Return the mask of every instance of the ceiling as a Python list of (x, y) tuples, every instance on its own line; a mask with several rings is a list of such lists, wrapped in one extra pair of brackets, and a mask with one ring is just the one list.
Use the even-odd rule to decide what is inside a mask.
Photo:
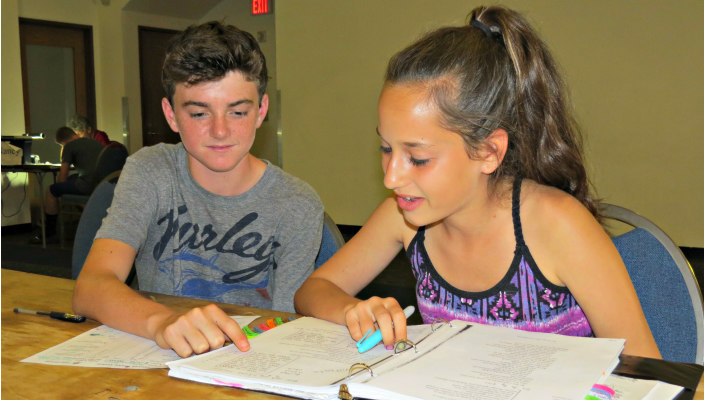
[(153, 14), (171, 17), (175, 17), (196, 20), (202, 17), (216, 5), (223, 0), (129, 0), (127, 4), (123, 7), (123, 10)]

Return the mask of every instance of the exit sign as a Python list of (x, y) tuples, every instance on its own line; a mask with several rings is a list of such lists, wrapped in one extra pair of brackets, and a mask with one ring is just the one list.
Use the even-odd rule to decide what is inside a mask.
[(252, 15), (258, 15), (269, 14), (271, 13), (270, 0), (252, 0)]

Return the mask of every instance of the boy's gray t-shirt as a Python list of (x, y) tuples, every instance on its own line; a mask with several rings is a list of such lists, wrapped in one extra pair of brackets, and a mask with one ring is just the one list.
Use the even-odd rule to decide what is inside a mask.
[(268, 163), (264, 174), (257, 184), (245, 193), (235, 196), (220, 196), (207, 191), (194, 181), (189, 171), (186, 151), (182, 144), (160, 144), (142, 149), (129, 157), (121, 173), (112, 204), (96, 237), (120, 240), (138, 251), (135, 262), (140, 289), (160, 293), (208, 299), (213, 301), (293, 312), (293, 294), (313, 270), (313, 264), (321, 244), (323, 207), (319, 197), (309, 184)]

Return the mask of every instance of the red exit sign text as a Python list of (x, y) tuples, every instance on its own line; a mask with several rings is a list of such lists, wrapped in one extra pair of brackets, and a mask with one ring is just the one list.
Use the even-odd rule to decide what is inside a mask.
[(270, 4), (269, 0), (252, 0), (252, 15), (256, 15), (269, 14), (270, 12)]

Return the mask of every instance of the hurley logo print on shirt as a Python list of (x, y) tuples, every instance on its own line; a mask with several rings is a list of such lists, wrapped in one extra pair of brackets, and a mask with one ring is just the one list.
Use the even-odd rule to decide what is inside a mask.
[[(160, 272), (173, 273), (175, 293), (185, 296), (220, 299), (222, 295), (235, 290), (257, 290), (263, 297), (270, 299), (266, 290), (269, 280), (268, 267), (275, 269), (274, 250), (281, 245), (272, 236), (266, 239), (258, 232), (245, 230), (248, 226), (258, 219), (258, 214), (253, 212), (244, 216), (225, 232), (216, 232), (211, 224), (201, 226), (196, 223), (187, 222), (179, 226), (178, 217), (188, 213), (187, 207), (183, 205), (178, 207), (176, 217), (173, 209), (158, 220), (158, 225), (164, 226), (165, 230), (153, 250), (154, 259), (158, 262)], [(173, 256), (162, 259), (172, 240), (176, 241), (173, 245)], [(224, 265), (218, 265), (219, 256), (230, 254), (238, 257), (224, 257)], [(214, 280), (212, 275), (220, 275), (222, 279)], [(173, 270), (178, 261), (180, 272)]]

